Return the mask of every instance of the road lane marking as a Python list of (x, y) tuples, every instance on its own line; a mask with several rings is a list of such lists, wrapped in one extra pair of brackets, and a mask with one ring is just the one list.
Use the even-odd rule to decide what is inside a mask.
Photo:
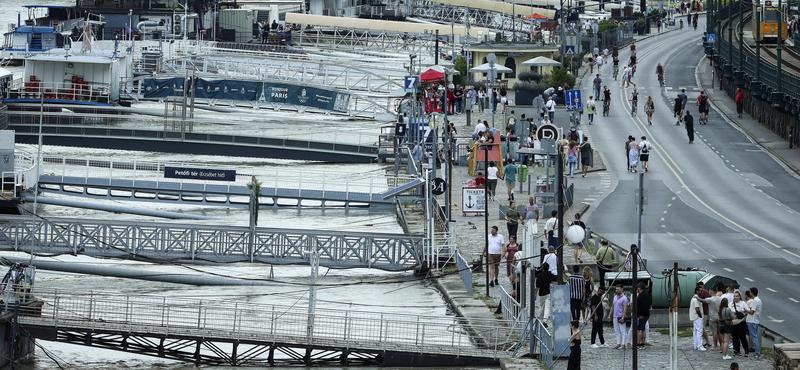
[(697, 249), (693, 249), (693, 252), (697, 254), (701, 254), (700, 253)]
[(777, 319), (772, 316), (768, 316), (768, 317), (770, 320), (770, 321), (778, 323), (782, 323), (786, 320), (781, 319)]
[(750, 282), (753, 282), (754, 280), (748, 277), (744, 277), (744, 279)]
[(777, 293), (777, 291), (771, 288), (767, 287), (766, 289), (771, 292), (776, 293)]
[(795, 303), (800, 303), (800, 301), (797, 300), (793, 298), (789, 298), (789, 300)]
[(730, 273), (732, 273), (735, 271), (729, 268), (725, 267), (722, 269)]
[(707, 261), (711, 262), (709, 263), (714, 263), (714, 260), (712, 259), (707, 259)]

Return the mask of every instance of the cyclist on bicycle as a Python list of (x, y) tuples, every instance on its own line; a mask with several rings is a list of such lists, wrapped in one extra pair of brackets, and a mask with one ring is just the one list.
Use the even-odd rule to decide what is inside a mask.
[(603, 115), (607, 117), (610, 109), (611, 93), (611, 92), (608, 86), (604, 86), (603, 95)]
[(708, 96), (704, 94), (704, 91), (701, 91), (700, 95), (697, 98), (697, 102), (698, 108), (700, 115), (700, 124), (708, 124), (708, 115), (709, 109)]
[(636, 89), (634, 88), (632, 92), (631, 99), (631, 104), (632, 110), (631, 112), (632, 116), (635, 116), (637, 111), (638, 101), (638, 93)]
[(659, 63), (656, 68), (656, 71), (658, 79), (660, 86), (664, 86), (664, 70), (663, 66)]

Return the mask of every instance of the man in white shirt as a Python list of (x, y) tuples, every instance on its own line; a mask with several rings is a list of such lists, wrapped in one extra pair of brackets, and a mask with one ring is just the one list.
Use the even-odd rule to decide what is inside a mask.
[(691, 300), (689, 310), (689, 318), (693, 325), (693, 346), (695, 350), (702, 351), (707, 351), (703, 345), (703, 319), (702, 304), (699, 299), (699, 295), (702, 289), (699, 285), (695, 289), (695, 294)]
[(761, 354), (760, 320), (762, 309), (762, 304), (761, 300), (758, 296), (758, 289), (754, 287), (750, 287), (750, 292), (753, 298), (747, 302), (748, 306), (746, 321), (749, 333), (753, 343), (754, 351), (754, 357), (760, 360)]
[(472, 134), (473, 141), (474, 140), (475, 140), (479, 137), (485, 132), (487, 128), (485, 124), (483, 122), (479, 121), (478, 121)]
[(555, 209), (551, 213), (551, 217), (546, 221), (545, 226), (545, 232), (547, 236), (548, 240), (548, 246), (558, 247), (557, 239), (555, 234), (558, 227), (558, 221), (557, 217), (558, 213)]
[(548, 253), (544, 257), (541, 264), (547, 263), (550, 273), (556, 278), (558, 274), (558, 258), (555, 252), (555, 248), (552, 246), (548, 246)]
[(547, 109), (549, 121), (553, 123), (554, 119), (556, 104), (551, 95), (545, 105), (546, 110)]
[(497, 226), (492, 226), (490, 233), (488, 236), (488, 244), (487, 248), (489, 265), (489, 274), (490, 286), (494, 286), (499, 284), (497, 280), (502, 251), (505, 241), (503, 235), (499, 234)]

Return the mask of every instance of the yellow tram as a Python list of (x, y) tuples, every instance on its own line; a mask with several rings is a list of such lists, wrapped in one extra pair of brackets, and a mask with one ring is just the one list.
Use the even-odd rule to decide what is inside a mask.
[(779, 10), (777, 1), (768, 0), (763, 1), (753, 1), (753, 15), (752, 26), (753, 38), (757, 37), (759, 31), (756, 27), (760, 27), (760, 41), (774, 43), (778, 38), (778, 28), (779, 18), (781, 21), (781, 34), (782, 42), (786, 40), (789, 34), (788, 25), (786, 14), (787, 6), (785, 0), (781, 5)]

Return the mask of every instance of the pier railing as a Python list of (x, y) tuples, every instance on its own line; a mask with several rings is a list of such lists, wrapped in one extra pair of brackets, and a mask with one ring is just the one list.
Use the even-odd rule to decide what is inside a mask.
[[(30, 294), (44, 305), (19, 306), (19, 323), (25, 326), (50, 327), (65, 330), (86, 330), (158, 336), (169, 338), (174, 336), (253, 341), (316, 345), (357, 350), (391, 351), (488, 357), (492, 358), (509, 357), (521, 329), (509, 327), (499, 320), (466, 319), (450, 316), (428, 316), (403, 314), (395, 311), (385, 313), (323, 308), (310, 315), (305, 308), (231, 301), (200, 300), (147, 295), (124, 295), (108, 292), (46, 290), (35, 288)], [(481, 332), (482, 341), (474, 342), (469, 333)]]
[(0, 193), (6, 198), (16, 198), (20, 192), (36, 186), (38, 179), (38, 168), (35, 157), (23, 152), (16, 152), (14, 155), (14, 171), (5, 171), (0, 174)]
[(39, 81), (24, 81), (20, 79), (15, 79), (7, 89), (6, 96), (9, 99), (50, 100), (85, 101), (108, 103), (112, 101), (111, 87), (109, 84), (97, 83), (77, 83), (73, 82), (55, 83), (46, 83)]
[(459, 276), (464, 284), (467, 292), (470, 296), (474, 294), (473, 279), (472, 267), (468, 261), (462, 256), (460, 252), (456, 251), (455, 257), (456, 267), (458, 271)]

